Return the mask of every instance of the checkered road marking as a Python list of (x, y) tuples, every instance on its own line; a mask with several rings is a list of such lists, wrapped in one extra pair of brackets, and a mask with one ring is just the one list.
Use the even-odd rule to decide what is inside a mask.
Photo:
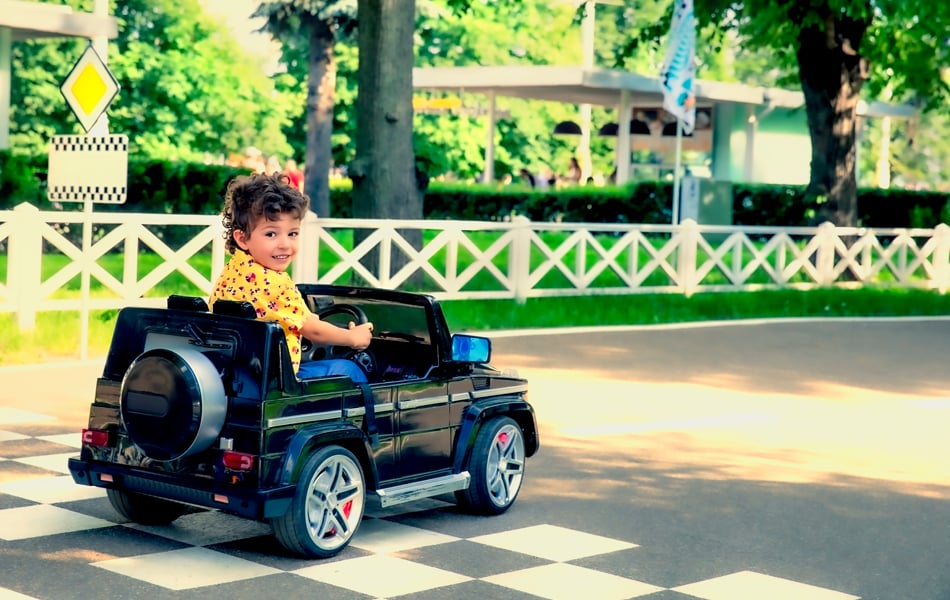
[[(288, 597), (319, 596), (360, 599), (489, 597), (507, 599), (545, 598), (549, 600), (659, 598), (726, 600), (756, 598), (810, 600), (855, 600), (856, 596), (750, 570), (726, 573), (669, 588), (630, 577), (640, 547), (636, 540), (615, 539), (551, 523), (498, 529), (503, 520), (469, 516), (457, 511), (453, 503), (432, 499), (390, 509), (370, 510), (348, 548), (332, 559), (312, 562), (288, 555), (275, 541), (267, 525), (204, 509), (183, 516), (167, 527), (149, 527), (126, 522), (113, 511), (102, 489), (74, 485), (66, 467), (67, 458), (78, 453), (80, 433), (58, 430), (39, 414), (0, 408), (0, 562), (0, 599), (57, 599), (69, 590), (90, 589), (93, 580), (104, 585), (126, 585), (156, 598), (203, 598), (210, 586), (237, 586), (226, 589), (242, 590), (237, 597), (264, 596), (271, 588)], [(54, 577), (17, 577), (37, 561), (49, 561)], [(484, 527), (472, 527), (478, 518)]]

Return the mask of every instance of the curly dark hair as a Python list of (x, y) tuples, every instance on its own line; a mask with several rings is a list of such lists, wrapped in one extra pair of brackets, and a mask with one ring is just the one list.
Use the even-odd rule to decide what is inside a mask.
[(258, 174), (236, 177), (227, 185), (222, 220), (225, 230), (224, 235), (228, 252), (233, 254), (238, 247), (233, 237), (234, 231), (239, 230), (249, 234), (255, 222), (262, 217), (272, 220), (278, 219), (281, 214), (289, 214), (296, 218), (303, 218), (309, 207), (309, 198), (290, 183), (289, 177), (282, 173)]

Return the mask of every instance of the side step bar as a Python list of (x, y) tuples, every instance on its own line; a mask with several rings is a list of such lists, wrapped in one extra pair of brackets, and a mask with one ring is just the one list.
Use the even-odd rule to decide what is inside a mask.
[(443, 476), (432, 479), (375, 490), (382, 508), (465, 489), (469, 486), (470, 474), (465, 471), (460, 473)]

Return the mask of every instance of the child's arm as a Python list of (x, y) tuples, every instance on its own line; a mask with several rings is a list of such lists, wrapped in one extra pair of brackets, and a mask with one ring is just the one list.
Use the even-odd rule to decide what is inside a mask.
[(372, 338), (373, 323), (366, 323), (362, 325), (357, 325), (351, 321), (347, 330), (322, 320), (316, 315), (310, 314), (304, 323), (301, 331), (304, 337), (319, 345), (347, 346), (357, 350), (362, 350), (368, 347)]

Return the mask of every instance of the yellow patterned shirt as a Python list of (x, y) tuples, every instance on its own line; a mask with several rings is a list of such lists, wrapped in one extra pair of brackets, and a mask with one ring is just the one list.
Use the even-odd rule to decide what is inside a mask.
[(301, 358), (301, 348), (302, 328), (309, 314), (309, 310), (289, 274), (264, 267), (255, 261), (243, 250), (237, 249), (220, 274), (210, 296), (210, 306), (218, 299), (250, 302), (254, 306), (259, 320), (277, 322), (284, 330), (294, 370), (298, 370)]

